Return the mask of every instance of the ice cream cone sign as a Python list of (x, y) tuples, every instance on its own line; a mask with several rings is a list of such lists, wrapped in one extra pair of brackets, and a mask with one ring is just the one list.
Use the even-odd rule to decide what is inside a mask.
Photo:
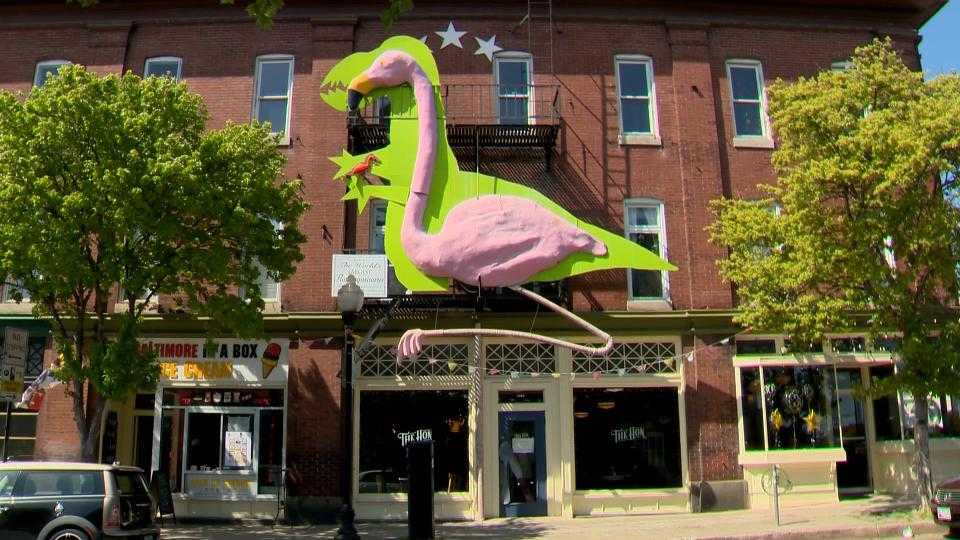
[(262, 374), (263, 379), (267, 379), (279, 363), (280, 356), (282, 351), (280, 345), (276, 343), (269, 343), (265, 349), (261, 358)]

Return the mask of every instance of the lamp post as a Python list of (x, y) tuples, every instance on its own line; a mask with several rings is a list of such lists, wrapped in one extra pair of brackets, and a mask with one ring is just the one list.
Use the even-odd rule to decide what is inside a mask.
[(352, 406), (353, 402), (353, 324), (357, 313), (362, 309), (364, 302), (364, 291), (357, 285), (355, 276), (351, 274), (347, 277), (346, 282), (337, 292), (337, 306), (342, 316), (344, 331), (344, 342), (341, 361), (341, 446), (344, 464), (341, 479), (341, 489), (343, 504), (340, 513), (340, 525), (335, 538), (339, 540), (352, 540), (360, 538), (355, 526), (355, 513), (352, 507), (353, 435), (352, 437), (353, 414)]

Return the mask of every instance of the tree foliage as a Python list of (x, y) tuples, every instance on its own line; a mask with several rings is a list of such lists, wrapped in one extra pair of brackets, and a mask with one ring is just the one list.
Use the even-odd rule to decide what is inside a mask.
[[(284, 0), (248, 0), (246, 6), (247, 12), (260, 28), (270, 29), (274, 19), (284, 5)], [(389, 28), (405, 13), (413, 9), (413, 0), (386, 0), (388, 5), (380, 14), (380, 18), (385, 27)], [(68, 4), (74, 3), (87, 7), (98, 4), (101, 0), (66, 0)], [(237, 0), (218, 0), (222, 5), (234, 5)]]
[[(138, 350), (136, 341), (147, 298), (168, 297), (190, 316), (203, 318), (210, 333), (228, 332), (243, 337), (258, 336), (262, 330), (261, 272), (279, 280), (291, 276), (302, 257), (299, 246), (305, 238), (296, 225), (305, 208), (297, 181), (279, 181), (284, 161), (267, 126), (230, 123), (220, 130), (205, 131), (207, 115), (201, 98), (188, 92), (185, 85), (166, 77), (98, 76), (79, 66), (67, 66), (25, 97), (0, 91), (0, 273), (29, 292), (36, 316), (52, 320), (63, 361), (56, 375), (68, 383), (86, 458), (94, 457), (104, 400), (119, 400), (156, 380), (156, 359)], [(112, 314), (117, 293), (126, 310)]]
[[(873, 386), (874, 394), (904, 390), (916, 396), (960, 393), (960, 331), (955, 308), (958, 295), (957, 265), (960, 258), (960, 214), (954, 204), (958, 193), (957, 174), (960, 164), (960, 76), (942, 76), (928, 82), (905, 65), (888, 40), (877, 40), (856, 50), (850, 69), (825, 71), (793, 82), (777, 81), (769, 90), (771, 119), (780, 143), (772, 158), (779, 183), (759, 186), (767, 198), (758, 201), (720, 200), (713, 203), (717, 218), (710, 229), (713, 241), (729, 248), (729, 256), (718, 264), (722, 275), (737, 286), (740, 310), (737, 319), (745, 326), (788, 334), (800, 343), (820, 340), (825, 333), (863, 326), (875, 336), (889, 333), (901, 336), (898, 375)], [(918, 408), (926, 418), (926, 398)]]

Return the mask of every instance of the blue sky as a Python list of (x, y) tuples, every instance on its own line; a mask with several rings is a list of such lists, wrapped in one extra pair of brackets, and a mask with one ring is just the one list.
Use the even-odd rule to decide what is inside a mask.
[(947, 72), (960, 72), (960, 0), (951, 0), (921, 29), (922, 41), (920, 47), (921, 58), (923, 70), (929, 76)]

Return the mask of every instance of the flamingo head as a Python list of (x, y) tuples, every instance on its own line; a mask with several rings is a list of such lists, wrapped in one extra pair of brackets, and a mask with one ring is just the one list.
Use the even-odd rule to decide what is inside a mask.
[(385, 88), (397, 86), (409, 81), (412, 73), (417, 69), (417, 64), (413, 57), (406, 52), (394, 50), (388, 50), (377, 57), (369, 67), (352, 79), (347, 88), (347, 105), (350, 110), (355, 110), (364, 96), (378, 88)]
[(352, 53), (335, 64), (324, 76), (320, 93), (322, 100), (338, 111), (346, 112), (350, 110), (348, 99), (356, 92), (353, 105), (359, 107), (363, 95), (370, 99), (381, 96), (391, 97), (394, 114), (400, 113), (401, 107), (412, 107), (414, 102), (407, 96), (411, 91), (410, 87), (403, 84), (409, 81), (410, 70), (419, 68), (435, 86), (439, 84), (439, 74), (435, 60), (429, 48), (419, 40), (410, 36), (393, 36), (384, 41), (380, 46), (373, 50)]

